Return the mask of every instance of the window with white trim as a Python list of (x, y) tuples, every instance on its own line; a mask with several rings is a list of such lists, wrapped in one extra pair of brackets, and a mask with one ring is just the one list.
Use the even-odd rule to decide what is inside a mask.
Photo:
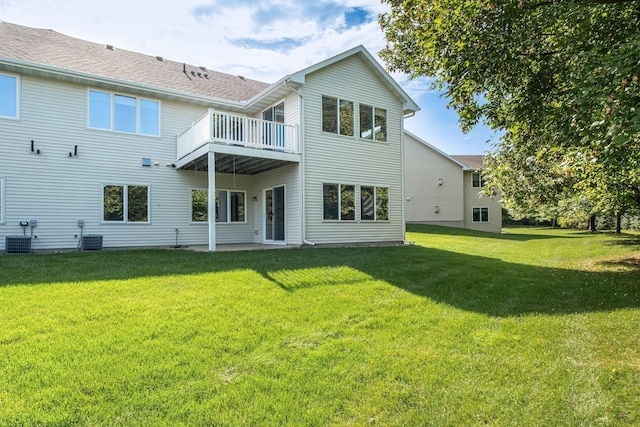
[(360, 210), (361, 214), (360, 219), (363, 221), (389, 221), (389, 205), (388, 188), (384, 187), (364, 186), (360, 186)]
[(191, 222), (208, 222), (208, 190), (204, 189), (193, 189), (191, 192)]
[(5, 222), (5, 178), (1, 177), (0, 178), (0, 224), (4, 224)]
[(347, 136), (354, 136), (354, 103), (351, 101), (343, 100), (338, 98), (326, 96), (322, 96), (322, 131)]
[(323, 220), (355, 221), (355, 185), (335, 184), (323, 184)]
[(359, 107), (360, 129), (360, 138), (373, 140), (377, 141), (386, 142), (387, 138), (387, 115), (386, 110), (368, 105), (360, 104)]
[(215, 195), (215, 218), (217, 223), (234, 223), (245, 222), (245, 208), (246, 192), (242, 191), (220, 190), (216, 190)]
[(473, 207), (472, 210), (472, 222), (477, 223), (488, 223), (489, 221), (489, 208), (487, 207)]
[(5, 74), (0, 74), (0, 117), (17, 119), (19, 116), (19, 77)]
[(152, 100), (93, 90), (88, 90), (88, 128), (108, 130), (119, 132), (153, 136), (160, 136), (160, 102)]
[[(215, 191), (215, 221), (218, 223), (246, 223), (246, 191), (240, 191), (219, 189)], [(208, 222), (208, 190), (204, 189), (195, 189), (191, 191), (191, 222)]]
[(149, 223), (149, 187), (137, 185), (103, 185), (103, 222), (132, 223)]
[(480, 172), (476, 172), (472, 174), (472, 187), (475, 188), (482, 188), (484, 185), (484, 178)]

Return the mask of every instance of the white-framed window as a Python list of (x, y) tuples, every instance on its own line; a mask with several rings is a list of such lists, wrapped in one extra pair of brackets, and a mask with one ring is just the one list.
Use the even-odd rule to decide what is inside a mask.
[(323, 220), (351, 221), (355, 221), (355, 185), (338, 184), (330, 183), (325, 183), (323, 186)]
[(20, 104), (20, 78), (17, 76), (5, 74), (0, 74), (0, 118), (6, 118), (17, 119), (19, 118)]
[(223, 189), (215, 191), (215, 218), (217, 223), (246, 223), (246, 211), (245, 207), (246, 201), (246, 191), (226, 190), (221, 190)]
[[(215, 221), (218, 223), (246, 223), (246, 191), (219, 189), (215, 191)], [(191, 221), (195, 223), (200, 222), (208, 222), (208, 189), (193, 189), (191, 192)]]
[(364, 186), (360, 186), (360, 219), (363, 221), (389, 221), (389, 195), (387, 187)]
[(88, 93), (88, 128), (127, 133), (154, 136), (160, 136), (160, 105), (158, 101), (90, 89)]
[(0, 224), (5, 224), (5, 179), (4, 177), (0, 177)]
[(204, 189), (191, 189), (191, 222), (197, 223), (200, 222), (208, 222), (208, 190)]
[(323, 132), (331, 133), (348, 136), (354, 136), (354, 102), (328, 96), (322, 96), (322, 128)]
[(484, 185), (484, 179), (481, 172), (476, 172), (472, 174), (472, 187), (475, 188), (482, 188)]
[(277, 104), (273, 105), (262, 112), (262, 119), (268, 121), (272, 121), (278, 123), (285, 123), (285, 105), (283, 100)]
[(489, 221), (489, 208), (487, 207), (473, 207), (472, 210), (472, 222), (477, 223), (488, 223)]
[(150, 195), (149, 186), (141, 185), (119, 185), (105, 184), (103, 187), (103, 222), (128, 223), (150, 223)]
[(360, 138), (384, 142), (387, 142), (387, 114), (386, 110), (372, 106), (363, 104), (359, 104), (359, 110)]
[(285, 129), (284, 125), (285, 121), (285, 104), (283, 100), (262, 112), (262, 119), (269, 122), (274, 122), (277, 124), (269, 123), (263, 123), (263, 143), (268, 146), (274, 146), (282, 149), (285, 145)]

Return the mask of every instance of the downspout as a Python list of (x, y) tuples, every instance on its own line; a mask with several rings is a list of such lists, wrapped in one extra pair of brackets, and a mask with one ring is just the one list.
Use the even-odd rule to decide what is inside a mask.
[(215, 211), (215, 185), (216, 187), (215, 178), (215, 154), (210, 148), (207, 155), (208, 167), (208, 222), (209, 242), (208, 251), (212, 252), (216, 251), (216, 234)]
[(298, 145), (301, 157), (300, 168), (300, 174), (299, 181), (300, 189), (299, 193), (300, 197), (299, 202), (299, 209), (301, 214), (300, 221), (300, 237), (303, 244), (307, 244), (313, 246), (316, 244), (306, 240), (306, 214), (305, 210), (306, 190), (305, 161), (304, 138), (304, 99), (300, 91), (288, 85), (286, 80), (283, 81), (283, 86), (291, 90), (299, 96), (299, 113)]
[(402, 199), (401, 210), (402, 216), (402, 239), (405, 244), (412, 242), (407, 242), (406, 237), (406, 225), (405, 208), (406, 204), (405, 191), (405, 139), (404, 120), (411, 117), (415, 116), (415, 111), (413, 111), (409, 114), (404, 116), (401, 125), (401, 134), (402, 138), (401, 145), (401, 157), (402, 155), (401, 163), (402, 167), (401, 182), (402, 190), (401, 188)]

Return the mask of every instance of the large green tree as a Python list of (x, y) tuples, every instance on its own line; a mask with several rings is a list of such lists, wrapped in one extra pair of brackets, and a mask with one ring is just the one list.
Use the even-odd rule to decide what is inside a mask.
[(423, 76), (435, 77), (435, 87), (445, 92), (450, 106), (457, 111), (462, 129), (467, 130), (481, 121), (504, 134), (495, 147), (489, 173), (490, 183), (501, 188), (506, 205), (523, 208), (541, 203), (552, 203), (578, 191), (600, 212), (617, 212), (640, 208), (640, 1), (615, 0), (382, 0), (391, 5), (391, 11), (380, 16), (380, 23), (388, 42), (381, 56), (391, 70), (404, 72), (415, 78)]

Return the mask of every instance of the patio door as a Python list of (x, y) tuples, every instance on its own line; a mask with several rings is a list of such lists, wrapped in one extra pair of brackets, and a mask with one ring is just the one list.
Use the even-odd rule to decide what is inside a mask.
[(285, 244), (285, 186), (279, 186), (267, 189), (264, 191), (265, 209), (265, 228), (264, 233), (265, 239), (265, 243), (274, 243)]

